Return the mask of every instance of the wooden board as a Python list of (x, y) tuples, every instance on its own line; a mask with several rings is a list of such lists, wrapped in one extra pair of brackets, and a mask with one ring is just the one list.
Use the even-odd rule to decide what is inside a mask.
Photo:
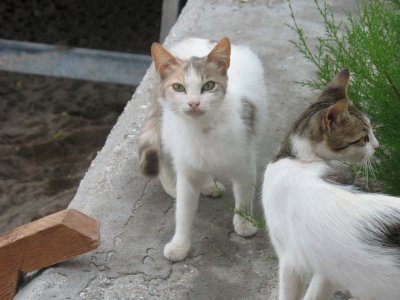
[(0, 299), (5, 300), (12, 299), (14, 295), (18, 278), (19, 272), (31, 272), (66, 260), (97, 248), (100, 243), (99, 230), (99, 225), (95, 220), (76, 210), (72, 209), (67, 209), (19, 227), (0, 237)]

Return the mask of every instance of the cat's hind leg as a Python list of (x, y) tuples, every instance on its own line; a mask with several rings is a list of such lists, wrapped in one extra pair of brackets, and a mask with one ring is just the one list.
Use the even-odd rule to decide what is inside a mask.
[(279, 268), (279, 300), (298, 300), (302, 299), (304, 288), (304, 280), (291, 264), (290, 264), (284, 259), (280, 257)]
[(305, 297), (304, 295), (304, 300), (321, 300), (330, 299), (330, 298), (334, 292), (334, 289), (330, 281), (321, 275), (317, 274), (314, 274), (311, 281), (306, 293)]
[(223, 196), (225, 192), (225, 188), (223, 184), (213, 179), (213, 178), (210, 174), (208, 177), (207, 175), (207, 180), (205, 184), (203, 186), (201, 190), (201, 194), (208, 197), (212, 197), (214, 198), (221, 197)]

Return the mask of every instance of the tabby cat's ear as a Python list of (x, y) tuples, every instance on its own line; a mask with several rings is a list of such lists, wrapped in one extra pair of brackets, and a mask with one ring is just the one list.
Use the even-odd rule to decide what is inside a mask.
[(162, 79), (166, 78), (175, 68), (179, 63), (178, 59), (176, 58), (158, 43), (153, 43), (151, 47), (151, 54), (153, 61), (154, 61), (156, 70), (160, 77)]
[(331, 82), (329, 85), (331, 86), (335, 86), (343, 88), (347, 88), (348, 83), (350, 78), (350, 73), (348, 69), (346, 68), (342, 70), (341, 70)]
[(339, 72), (327, 86), (323, 92), (320, 98), (328, 96), (336, 100), (347, 98), (347, 89), (350, 77), (350, 73), (348, 69), (343, 69), (343, 70)]
[(218, 70), (222, 75), (226, 75), (228, 69), (230, 64), (230, 60), (231, 46), (230, 41), (229, 39), (225, 37), (217, 43), (217, 44), (214, 48), (208, 55), (206, 59), (206, 63), (215, 63), (217, 66)]
[(333, 123), (335, 123), (340, 117), (348, 112), (348, 104), (349, 104), (347, 99), (341, 99), (334, 104), (329, 107), (326, 112), (325, 112), (323, 121), (325, 129), (330, 130)]

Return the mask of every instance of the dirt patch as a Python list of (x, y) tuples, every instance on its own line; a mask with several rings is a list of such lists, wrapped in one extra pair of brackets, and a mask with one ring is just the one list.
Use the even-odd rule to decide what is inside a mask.
[[(102, 147), (108, 134), (134, 91), (133, 87), (118, 85), (0, 72), (0, 234), (14, 227), (66, 208), (76, 192), (79, 183), (96, 154)], [(149, 54), (150, 44), (159, 39), (162, 1), (115, 0), (42, 0), (1, 0), (0, 5), (0, 38), (96, 49)]]
[(0, 37), (4, 39), (21, 40), (79, 47), (148, 54), (152, 42), (158, 41), (160, 29), (162, 0), (143, 1), (137, 0), (40, 0), (1, 0), (0, 5)]
[(71, 200), (76, 192), (79, 183), (97, 152), (103, 145), (108, 134), (135, 88), (121, 85), (97, 83), (0, 72), (0, 233), (14, 227), (65, 208)]

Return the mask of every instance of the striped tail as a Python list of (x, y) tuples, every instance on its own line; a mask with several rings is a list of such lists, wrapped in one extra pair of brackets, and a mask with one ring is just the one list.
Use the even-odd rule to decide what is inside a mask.
[(161, 107), (158, 101), (158, 90), (156, 87), (151, 94), (150, 104), (140, 137), (139, 138), (139, 153), (140, 171), (144, 176), (151, 177), (155, 177), (159, 175), (160, 170), (161, 148), (161, 128), (160, 124), (161, 118)]

